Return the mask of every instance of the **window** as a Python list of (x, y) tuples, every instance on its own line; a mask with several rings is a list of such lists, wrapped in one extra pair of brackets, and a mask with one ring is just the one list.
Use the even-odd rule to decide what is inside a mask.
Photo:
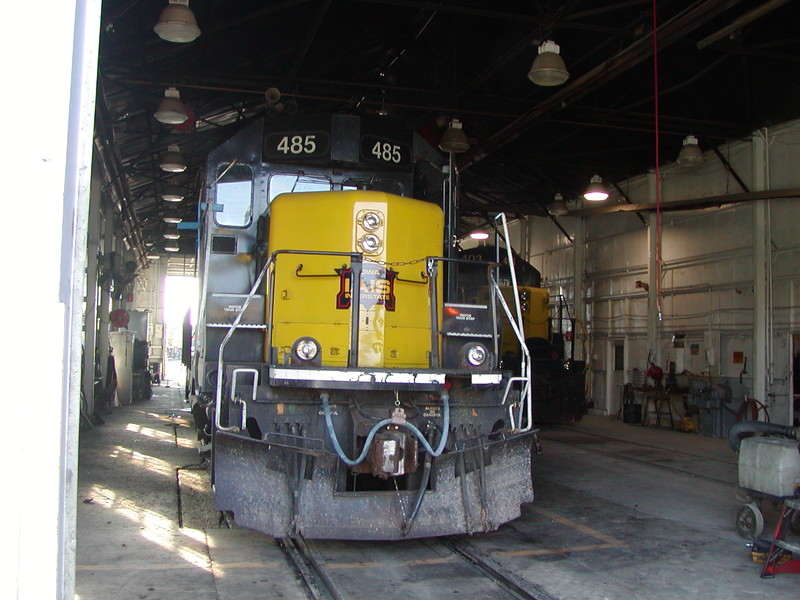
[(285, 193), (332, 191), (332, 182), (327, 177), (319, 176), (309, 176), (299, 173), (297, 174), (275, 174), (270, 177), (268, 187), (268, 196), (270, 204), (278, 194)]
[(403, 187), (401, 183), (395, 180), (387, 179), (379, 179), (375, 178), (365, 179), (348, 178), (342, 182), (343, 189), (350, 190), (368, 190), (379, 191), (389, 193), (396, 195), (402, 195)]
[(242, 164), (219, 165), (217, 178), (215, 203), (222, 206), (222, 210), (215, 213), (215, 220), (219, 226), (245, 227), (250, 224), (252, 217), (253, 172), (250, 166)]
[(614, 371), (624, 371), (624, 344), (614, 344)]

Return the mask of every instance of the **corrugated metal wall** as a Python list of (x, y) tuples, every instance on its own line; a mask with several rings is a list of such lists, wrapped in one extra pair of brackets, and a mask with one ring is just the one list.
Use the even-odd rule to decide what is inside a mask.
[[(791, 333), (800, 330), (800, 199), (772, 199), (691, 211), (661, 213), (661, 321), (655, 317), (655, 292), (647, 292), (644, 285), (660, 286), (650, 270), (655, 264), (656, 216), (643, 214), (646, 224), (632, 212), (583, 217), (585, 233), (582, 240), (577, 216), (558, 218), (583, 253), (583, 295), (586, 305), (581, 318), (587, 334), (582, 345), (590, 365), (589, 392), (597, 408), (611, 415), (619, 409), (619, 385), (630, 380), (630, 369), (646, 370), (650, 352), (665, 370), (671, 361), (691, 374), (740, 378), (751, 396), (769, 404), (772, 421), (787, 423), (791, 418)], [(800, 187), (800, 171), (797, 167), (800, 144), (800, 124), (794, 123), (754, 133), (754, 138), (720, 147), (720, 151), (750, 191)], [(529, 259), (540, 271), (552, 297), (562, 293), (574, 307), (576, 249), (548, 218), (527, 219)], [(704, 165), (688, 169), (672, 164), (661, 168), (662, 202), (744, 192), (714, 152), (706, 152)], [(651, 172), (618, 184), (633, 204), (655, 202), (655, 177)], [(613, 354), (616, 344), (624, 346), (624, 368), (615, 373)], [(675, 333), (685, 335), (682, 349), (672, 342)], [(758, 268), (760, 257), (771, 267)], [(766, 300), (760, 304), (756, 297), (759, 290)], [(765, 340), (757, 350), (754, 339)], [(517, 223), (516, 240), (522, 227)], [(766, 248), (760, 255), (759, 243)]]

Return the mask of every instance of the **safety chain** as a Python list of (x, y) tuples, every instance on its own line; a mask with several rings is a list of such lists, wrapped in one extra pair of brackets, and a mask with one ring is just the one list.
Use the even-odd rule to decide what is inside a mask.
[(366, 262), (370, 262), (376, 264), (384, 266), (404, 266), (417, 264), (423, 262), (424, 262), (428, 259), (422, 258), (409, 261), (399, 261), (395, 262), (379, 260), (364, 256), (363, 260)]

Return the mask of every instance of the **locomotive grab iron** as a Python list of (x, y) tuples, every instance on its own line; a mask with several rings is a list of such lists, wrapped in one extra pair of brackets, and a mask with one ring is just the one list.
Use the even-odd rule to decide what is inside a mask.
[[(534, 303), (518, 288), (510, 249), (507, 281), (500, 281), (498, 261), (462, 261), (449, 250), (443, 208), (450, 211), (439, 155), (419, 135), (393, 130), (381, 121), (349, 115), (317, 116), (294, 115), (254, 122), (209, 155), (199, 222), (200, 315), (195, 332), (190, 386), (192, 409), (202, 443), (210, 444), (216, 507), (232, 513), (237, 524), (279, 537), (301, 534), (307, 538), (394, 539), (492, 530), (520, 515), (520, 504), (532, 501), (531, 446), (534, 439), (530, 355), (524, 342), (526, 322), (545, 322), (549, 314), (547, 292)], [(519, 349), (513, 369), (501, 361), (504, 329)]]

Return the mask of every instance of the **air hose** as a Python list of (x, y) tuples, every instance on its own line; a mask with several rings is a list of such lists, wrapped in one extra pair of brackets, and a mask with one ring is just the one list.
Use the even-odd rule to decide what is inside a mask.
[[(368, 453), (372, 440), (379, 429), (394, 422), (391, 418), (384, 419), (375, 424), (369, 431), (362, 450), (358, 457), (354, 459), (347, 457), (340, 444), (333, 425), (328, 394), (323, 392), (320, 396), (322, 402), (326, 425), (329, 437), (339, 458), (350, 467), (361, 463)], [(419, 429), (411, 423), (406, 422), (400, 425), (411, 430), (428, 453), (434, 458), (440, 456), (444, 449), (448, 437), (449, 423), (449, 398), (448, 394), (442, 394), (443, 419), (442, 434), (438, 447), (434, 450)]]
[[(414, 524), (417, 515), (420, 509), (429, 483), (432, 464), (432, 458), (430, 453), (426, 453), (423, 466), (423, 471), (412, 511), (408, 518), (403, 523), (401, 531), (403, 537), (407, 536), (410, 532)], [(431, 438), (435, 435), (435, 428), (429, 426)]]
[(781, 436), (800, 440), (800, 428), (773, 423), (769, 423), (760, 421), (742, 421), (732, 426), (728, 433), (727, 439), (729, 445), (733, 450), (738, 452), (741, 442), (740, 435), (750, 433), (755, 433)]

